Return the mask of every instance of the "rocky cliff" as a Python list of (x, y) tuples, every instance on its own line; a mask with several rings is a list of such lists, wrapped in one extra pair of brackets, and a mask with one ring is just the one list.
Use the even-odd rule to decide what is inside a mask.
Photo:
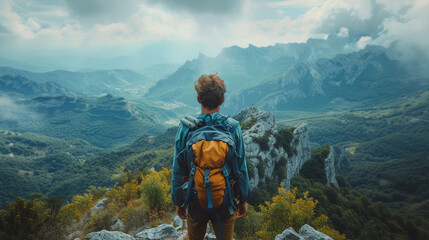
[(337, 181), (335, 177), (335, 152), (333, 147), (331, 145), (330, 150), (330, 152), (328, 156), (325, 160), (325, 169), (327, 184), (329, 186), (334, 186), (338, 187), (339, 186)]
[(246, 154), (248, 165), (251, 190), (266, 184), (274, 179), (283, 183), (286, 188), (290, 189), (290, 181), (299, 171), (304, 163), (308, 161), (311, 157), (311, 150), (309, 146), (308, 130), (306, 125), (299, 126), (296, 128), (284, 129), (278, 130), (276, 124), (274, 115), (269, 112), (260, 110), (254, 107), (250, 107), (239, 113), (235, 118), (240, 121), (242, 128)]

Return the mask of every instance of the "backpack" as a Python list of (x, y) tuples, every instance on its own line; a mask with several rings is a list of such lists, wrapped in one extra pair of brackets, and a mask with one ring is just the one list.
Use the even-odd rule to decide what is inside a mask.
[[(221, 208), (228, 208), (231, 215), (234, 209), (238, 209), (233, 199), (233, 189), (236, 182), (235, 176), (238, 176), (238, 155), (236, 151), (236, 145), (231, 132), (235, 127), (228, 123), (227, 118), (221, 115), (220, 119), (200, 122), (198, 119), (188, 116), (181, 120), (182, 124), (186, 126), (190, 129), (186, 138), (186, 142), (184, 151), (186, 156), (189, 170), (189, 180), (187, 185), (185, 186), (186, 190), (184, 204), (186, 207), (190, 204), (196, 205), (205, 210), (206, 213), (214, 213), (219, 222), (220, 221), (219, 212)], [(206, 117), (212, 117), (209, 113)]]

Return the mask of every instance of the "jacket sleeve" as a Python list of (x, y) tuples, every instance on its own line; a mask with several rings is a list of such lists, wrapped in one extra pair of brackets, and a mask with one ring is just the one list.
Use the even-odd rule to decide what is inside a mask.
[(238, 200), (241, 202), (245, 202), (248, 200), (249, 192), (249, 181), (247, 165), (246, 160), (244, 143), (241, 128), (239, 124), (237, 124), (233, 132), (234, 136), (235, 139), (234, 139), (237, 146), (237, 153), (239, 154), (240, 158), (238, 159), (239, 177), (239, 193)]
[(184, 193), (182, 187), (184, 183), (182, 178), (189, 175), (189, 170), (186, 162), (186, 158), (183, 150), (185, 149), (185, 139), (188, 129), (181, 124), (180, 124), (176, 134), (175, 143), (175, 147), (173, 161), (172, 173), (171, 192), (172, 199), (173, 203), (177, 206), (182, 206), (184, 203)]

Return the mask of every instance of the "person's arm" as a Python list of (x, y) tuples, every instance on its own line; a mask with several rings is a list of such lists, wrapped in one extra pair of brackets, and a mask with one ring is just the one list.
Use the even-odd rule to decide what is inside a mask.
[(242, 135), (242, 131), (240, 126), (238, 123), (234, 131), (234, 139), (237, 146), (237, 152), (240, 157), (238, 160), (238, 164), (239, 174), (238, 178), (239, 188), (239, 192), (238, 201), (239, 199), (237, 218), (241, 218), (247, 215), (247, 201), (249, 194), (249, 180), (246, 160), (244, 143)]
[(186, 182), (183, 182), (183, 178), (189, 175), (188, 167), (186, 163), (186, 159), (184, 158), (184, 154), (180, 154), (185, 147), (185, 142), (184, 138), (188, 130), (187, 128), (180, 124), (176, 134), (175, 143), (175, 147), (173, 161), (172, 173), (171, 192), (172, 199), (173, 203), (177, 206), (182, 206), (184, 202), (184, 195), (182, 189), (182, 185)]

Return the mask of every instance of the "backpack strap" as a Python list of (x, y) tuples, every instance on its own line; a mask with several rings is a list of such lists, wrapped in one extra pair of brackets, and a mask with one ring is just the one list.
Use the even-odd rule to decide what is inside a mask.
[(189, 204), (191, 192), (192, 189), (194, 184), (194, 178), (196, 170), (196, 165), (194, 164), (190, 172), (190, 174), (187, 188), (186, 193), (184, 204), (184, 206), (188, 206)]
[(213, 204), (211, 191), (210, 187), (210, 183), (209, 179), (210, 169), (206, 169), (208, 168), (204, 169), (204, 184), (206, 189), (207, 199), (207, 211), (208, 213), (212, 213), (213, 211)]
[(227, 165), (224, 165), (222, 168), (223, 173), (226, 181), (226, 185), (229, 197), (229, 200), (232, 207), (236, 210), (237, 210), (237, 207), (236, 207), (234, 202), (232, 198), (232, 193), (231, 184), (229, 176), (230, 176), (229, 173)]

